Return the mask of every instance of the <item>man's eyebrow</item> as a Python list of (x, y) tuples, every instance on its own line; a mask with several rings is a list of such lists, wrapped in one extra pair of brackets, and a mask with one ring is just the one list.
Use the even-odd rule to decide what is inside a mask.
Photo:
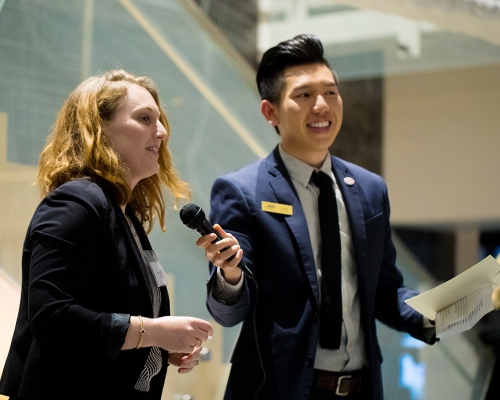
[[(312, 87), (312, 85), (306, 84), (305, 85), (301, 85), (294, 88), (293, 87), (293, 91), (299, 90), (308, 89)], [(335, 82), (325, 81), (327, 82), (322, 82), (320, 83), (324, 86), (331, 87), (335, 87), (337, 86)]]

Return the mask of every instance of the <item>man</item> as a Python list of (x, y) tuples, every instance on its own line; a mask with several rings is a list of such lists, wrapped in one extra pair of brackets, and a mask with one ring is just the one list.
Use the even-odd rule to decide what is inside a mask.
[[(262, 99), (260, 111), (281, 137), (281, 142), (268, 157), (218, 179), (213, 184), (210, 219), (224, 239), (214, 244), (215, 234), (199, 237), (197, 245), (206, 249), (206, 257), (211, 263), (211, 277), (208, 283), (207, 305), (214, 319), (225, 327), (244, 322), (232, 358), (232, 367), (224, 399), (382, 399), (381, 365), (382, 359), (376, 335), (375, 318), (395, 329), (408, 332), (417, 338), (432, 344), (435, 331), (419, 314), (405, 304), (404, 300), (416, 294), (403, 286), (403, 279), (395, 264), (395, 249), (391, 240), (387, 191), (382, 178), (362, 168), (329, 155), (329, 149), (341, 128), (343, 109), (336, 75), (323, 57), (323, 48), (319, 39), (311, 35), (301, 35), (277, 45), (264, 53), (257, 75), (257, 83)], [(255, 281), (244, 275), (236, 266), (241, 261), (254, 273)], [(321, 209), (321, 196), (328, 191), (334, 199)], [(335, 210), (334, 223), (326, 224), (329, 210)], [(327, 176), (326, 185), (316, 180), (316, 175)], [(333, 230), (332, 239), (328, 235), (328, 227)]]

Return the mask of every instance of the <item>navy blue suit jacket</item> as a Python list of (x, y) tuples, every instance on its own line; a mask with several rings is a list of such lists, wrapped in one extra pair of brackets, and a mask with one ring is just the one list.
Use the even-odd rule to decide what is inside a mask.
[[(212, 289), (216, 275), (212, 265), (207, 294), (207, 306), (214, 319), (225, 327), (244, 322), (232, 357), (232, 367), (225, 398), (237, 400), (252, 399), (263, 378), (257, 355), (252, 320), (253, 305), (257, 300), (256, 317), (258, 339), (268, 380), (262, 391), (261, 399), (308, 399), (312, 381), (318, 331), (319, 287), (307, 224), (299, 199), (290, 177), (276, 148), (268, 157), (218, 179), (213, 183), (210, 220), (236, 236), (244, 253), (244, 262), (253, 272), (259, 284), (258, 297), (254, 283), (246, 277), (242, 295), (235, 305), (226, 305), (214, 299)], [(413, 336), (425, 341), (429, 335), (423, 328), (421, 315), (405, 304), (404, 300), (417, 294), (404, 287), (402, 275), (395, 265), (396, 253), (391, 239), (390, 214), (386, 185), (381, 177), (351, 163), (332, 157), (333, 170), (345, 202), (349, 219), (356, 260), (361, 307), (361, 319), (366, 339), (366, 351), (371, 370), (371, 390), (374, 399), (382, 399), (381, 364), (382, 358), (376, 335), (375, 318), (396, 330), (409, 332)], [(291, 205), (294, 209), (291, 216), (262, 211), (262, 201)], [(345, 184), (344, 177), (351, 177), (356, 182), (351, 186)]]
[[(150, 393), (143, 393), (133, 390), (151, 348), (121, 351), (129, 324), (130, 314), (153, 318), (153, 305), (149, 280), (142, 257), (120, 208), (109, 193), (95, 183), (82, 179), (63, 184), (46, 196), (37, 208), (28, 229), (23, 250), (21, 299), (18, 317), (10, 349), (0, 382), (0, 394), (27, 399), (160, 399), (167, 367), (168, 353), (162, 350), (163, 369), (151, 382)], [(127, 208), (127, 214), (134, 224), (143, 248), (150, 251), (151, 246), (141, 225), (131, 210)], [(163, 286), (160, 315), (169, 315), (168, 293)]]

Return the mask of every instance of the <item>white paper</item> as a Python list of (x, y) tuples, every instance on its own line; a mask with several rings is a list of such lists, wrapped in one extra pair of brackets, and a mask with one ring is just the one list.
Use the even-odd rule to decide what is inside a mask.
[(491, 300), (491, 296), (493, 292), (493, 286), (491, 286), (479, 290), (447, 307), (436, 314), (436, 336), (440, 338), (451, 336), (470, 329), (486, 314), (493, 310), (493, 305)]
[(426, 292), (405, 301), (410, 306), (431, 320), (436, 320), (436, 333), (442, 337), (449, 336), (472, 328), (482, 316), (493, 309), (491, 297), (493, 287), (500, 286), (500, 265), (492, 256), (488, 256), (477, 264), (455, 277), (444, 283)]

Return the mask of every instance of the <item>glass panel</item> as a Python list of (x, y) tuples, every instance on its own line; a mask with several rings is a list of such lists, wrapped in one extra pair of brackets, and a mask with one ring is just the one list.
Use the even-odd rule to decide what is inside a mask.
[[(69, 2), (65, 0), (0, 0), (0, 268), (20, 283), (20, 256), (26, 228), (39, 199), (37, 188), (30, 185), (35, 179), (37, 159), (58, 110), (69, 93), (80, 81), (93, 74), (115, 68), (123, 68), (141, 75), (149, 75), (156, 81), (172, 127), (171, 146), (182, 177), (193, 185), (193, 201), (209, 212), (209, 195), (212, 183), (217, 176), (240, 167), (268, 153), (278, 141), (278, 137), (260, 115), (253, 73), (187, 0), (83, 0)], [(325, 0), (303, 1), (260, 1), (259, 51), (302, 32), (317, 33), (323, 39), (327, 56), (338, 71), (341, 81), (394, 77), (417, 72), (421, 73), (498, 65), (500, 61), (498, 6), (496, 2), (425, 2), (427, 15), (417, 1), (406, 0), (407, 10), (398, 14), (398, 2), (384, 2), (383, 9), (360, 10), (358, 1), (336, 3)], [(388, 400), (441, 398), (446, 399), (481, 399), (492, 361), (491, 355), (472, 333), (463, 334), (430, 347), (422, 347), (404, 335), (378, 325), (384, 360), (384, 386)], [(182, 226), (176, 210), (168, 209), (166, 234), (155, 228), (149, 238), (167, 274), (174, 314), (210, 318), (205, 306), (206, 263), (201, 250), (193, 246), (198, 234)], [(217, 327), (204, 362), (188, 376), (180, 376), (173, 370), (168, 374), (164, 399), (181, 399), (182, 394), (191, 394), (195, 400), (221, 399), (227, 377), (229, 359), (238, 328), (224, 329)], [(404, 273), (407, 285), (423, 291), (435, 284), (414, 262), (402, 244), (398, 243), (398, 264)]]
[[(257, 106), (260, 101), (249, 68), (217, 39), (216, 32), (205, 29), (207, 22), (198, 15), (196, 9), (185, 2), (156, 0), (130, 1), (77, 1), (7, 0), (0, 12), (0, 114), (4, 129), (0, 129), (3, 146), (0, 163), (0, 206), (2, 222), (0, 226), (0, 267), (20, 283), (21, 249), (27, 226), (39, 199), (36, 187), (29, 185), (35, 180), (37, 159), (62, 102), (81, 80), (91, 75), (114, 68), (122, 68), (138, 74), (151, 76), (158, 83), (160, 95), (172, 127), (171, 148), (182, 177), (192, 185), (193, 201), (209, 212), (209, 192), (216, 177), (267, 154), (277, 142), (277, 136), (262, 117)], [(166, 234), (156, 227), (150, 235), (152, 245), (169, 277), (169, 290), (174, 314), (194, 316), (212, 320), (205, 307), (205, 289), (208, 267), (201, 250), (195, 247), (197, 233), (183, 226), (176, 210), (168, 209)], [(207, 344), (211, 351), (205, 358), (209, 360), (184, 378), (171, 369), (163, 398), (173, 399), (187, 392), (197, 399), (218, 399), (225, 386), (228, 362), (238, 328), (224, 329), (217, 327), (213, 340)]]

